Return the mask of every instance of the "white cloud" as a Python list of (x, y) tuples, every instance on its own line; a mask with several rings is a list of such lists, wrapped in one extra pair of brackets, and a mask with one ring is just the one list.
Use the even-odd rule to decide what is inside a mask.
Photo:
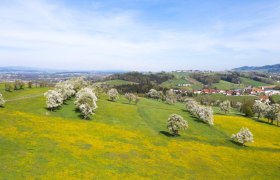
[[(103, 12), (99, 10), (97, 6), (91, 9), (86, 9), (82, 11), (70, 8), (61, 3), (57, 3), (54, 1), (47, 1), (33, 0), (31, 1), (15, 1), (4, 4), (0, 7), (0, 59), (2, 65), (18, 65), (51, 67), (75, 69), (79, 68), (84, 69), (118, 69), (141, 70), (162, 70), (195, 68), (200, 69), (226, 69), (229, 64), (234, 67), (238, 61), (242, 64), (241, 60), (260, 61), (262, 57), (270, 56), (271, 60), (275, 62), (275, 56), (279, 56), (280, 44), (279, 23), (257, 29), (251, 29), (245, 32), (243, 31), (238, 33), (238, 30), (254, 26), (254, 22), (249, 21), (250, 25), (244, 27), (245, 22), (220, 22), (200, 32), (189, 31), (178, 29), (168, 29), (157, 26), (149, 26), (139, 20), (138, 13), (131, 11), (121, 11)], [(233, 26), (236, 32), (230, 35), (226, 32)], [(235, 63), (221, 62), (225, 60), (228, 61), (234, 61)], [(261, 53), (258, 51), (266, 51)]]

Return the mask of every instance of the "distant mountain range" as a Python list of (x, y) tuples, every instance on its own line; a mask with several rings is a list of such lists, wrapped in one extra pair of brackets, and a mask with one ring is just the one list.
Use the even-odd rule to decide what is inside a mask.
[(43, 69), (41, 68), (28, 67), (18, 66), (6, 66), (4, 67), (0, 67), (0, 72), (59, 72), (60, 70)]
[(233, 69), (235, 71), (255, 71), (270, 72), (280, 72), (280, 64), (274, 64), (276, 65), (272, 65), (258, 66), (260, 67), (254, 66), (245, 66)]

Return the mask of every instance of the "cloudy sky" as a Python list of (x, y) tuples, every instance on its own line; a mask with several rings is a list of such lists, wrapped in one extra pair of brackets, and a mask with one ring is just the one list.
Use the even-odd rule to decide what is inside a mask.
[(103, 70), (107, 69), (122, 70), (141, 70), (152, 71), (186, 69), (202, 69), (223, 70), (246, 65), (260, 65), (280, 63), (280, 0), (236, 0), (232, 1), (220, 0), (126, 0), (78, 0), (0, 0), (0, 66), (19, 66), (38, 67), (58, 69)]

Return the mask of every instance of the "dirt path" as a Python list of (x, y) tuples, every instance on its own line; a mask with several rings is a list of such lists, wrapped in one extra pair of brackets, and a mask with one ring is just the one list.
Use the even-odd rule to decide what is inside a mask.
[(33, 98), (43, 96), (43, 94), (36, 94), (34, 95), (23, 96), (21, 97), (11, 99), (7, 99), (6, 102), (8, 102), (20, 100)]

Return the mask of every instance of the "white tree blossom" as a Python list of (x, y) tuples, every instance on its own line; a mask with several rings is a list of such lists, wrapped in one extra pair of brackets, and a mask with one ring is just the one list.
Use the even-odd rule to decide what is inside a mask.
[(177, 96), (173, 89), (169, 89), (171, 90), (166, 91), (165, 99), (168, 104), (172, 104), (176, 103), (177, 99)]
[(230, 101), (227, 100), (221, 103), (220, 104), (220, 109), (225, 112), (225, 114), (229, 113), (231, 109), (231, 105)]
[(64, 82), (60, 82), (56, 84), (55, 89), (55, 90), (61, 94), (64, 101), (68, 99), (74, 95), (75, 95), (75, 93), (74, 86), (68, 81), (62, 81)]
[(79, 109), (81, 113), (84, 117), (86, 119), (90, 117), (90, 115), (94, 114), (94, 112), (92, 108), (91, 108), (89, 104), (81, 104), (79, 107)]
[(211, 107), (208, 107), (200, 106), (200, 108), (198, 108), (198, 112), (197, 113), (200, 119), (205, 122), (209, 124), (210, 125), (214, 125), (213, 111)]
[(110, 99), (110, 100), (115, 101), (119, 98), (119, 94), (117, 90), (118, 89), (113, 88), (108, 91), (108, 95)]
[(93, 89), (87, 88), (82, 88), (76, 95), (76, 101), (74, 102), (76, 106), (80, 111), (84, 117), (86, 119), (90, 117), (90, 115), (94, 114), (94, 113), (97, 108), (97, 103), (96, 103), (98, 99), (97, 98), (95, 94), (92, 90)]
[(104, 84), (99, 82), (92, 84), (92, 88), (98, 98), (102, 93), (104, 93), (104, 87), (103, 89)]
[(258, 119), (263, 115), (266, 113), (268, 106), (264, 103), (257, 101), (256, 101), (253, 106), (253, 111), (256, 115), (257, 114)]
[(2, 94), (0, 92), (0, 107), (3, 107), (6, 101), (5, 100)]
[(187, 110), (191, 112), (192, 113), (194, 113), (199, 105), (195, 100), (191, 99), (186, 99), (185, 102), (186, 102), (186, 106)]
[(272, 124), (275, 119), (276, 121), (280, 112), (280, 105), (278, 104), (273, 104), (269, 106), (267, 106), (267, 109), (265, 117), (266, 117), (269, 121), (270, 119)]
[(130, 103), (134, 101), (136, 104), (137, 96), (131, 93), (127, 93), (126, 92), (125, 97), (129, 102)]
[(154, 89), (150, 89), (148, 93), (146, 93), (146, 96), (152, 98), (157, 99), (161, 99), (161, 95), (160, 92)]
[(186, 102), (186, 107), (189, 112), (195, 116), (200, 120), (201, 120), (206, 123), (210, 125), (214, 125), (213, 111), (211, 107), (207, 107), (199, 105), (195, 100), (191, 99), (187, 99)]
[(241, 109), (243, 104), (241, 102), (237, 102), (235, 105), (236, 108), (239, 112)]
[(62, 95), (58, 92), (54, 90), (51, 90), (47, 91), (45, 94), (44, 92), (44, 96), (48, 99), (46, 101), (47, 107), (51, 110), (52, 110), (62, 105), (63, 101)]
[(230, 137), (234, 140), (242, 144), (243, 145), (248, 142), (254, 142), (253, 135), (249, 130), (249, 129), (244, 127), (236, 134), (234, 134)]
[(174, 135), (178, 135), (179, 134), (179, 130), (181, 129), (186, 130), (188, 127), (188, 122), (181, 116), (176, 114), (172, 114), (168, 119), (167, 126), (168, 130), (174, 134)]
[(81, 77), (76, 77), (72, 78), (68, 81), (73, 87), (76, 92), (80, 91), (79, 90), (88, 86), (88, 82), (83, 79), (85, 78)]

